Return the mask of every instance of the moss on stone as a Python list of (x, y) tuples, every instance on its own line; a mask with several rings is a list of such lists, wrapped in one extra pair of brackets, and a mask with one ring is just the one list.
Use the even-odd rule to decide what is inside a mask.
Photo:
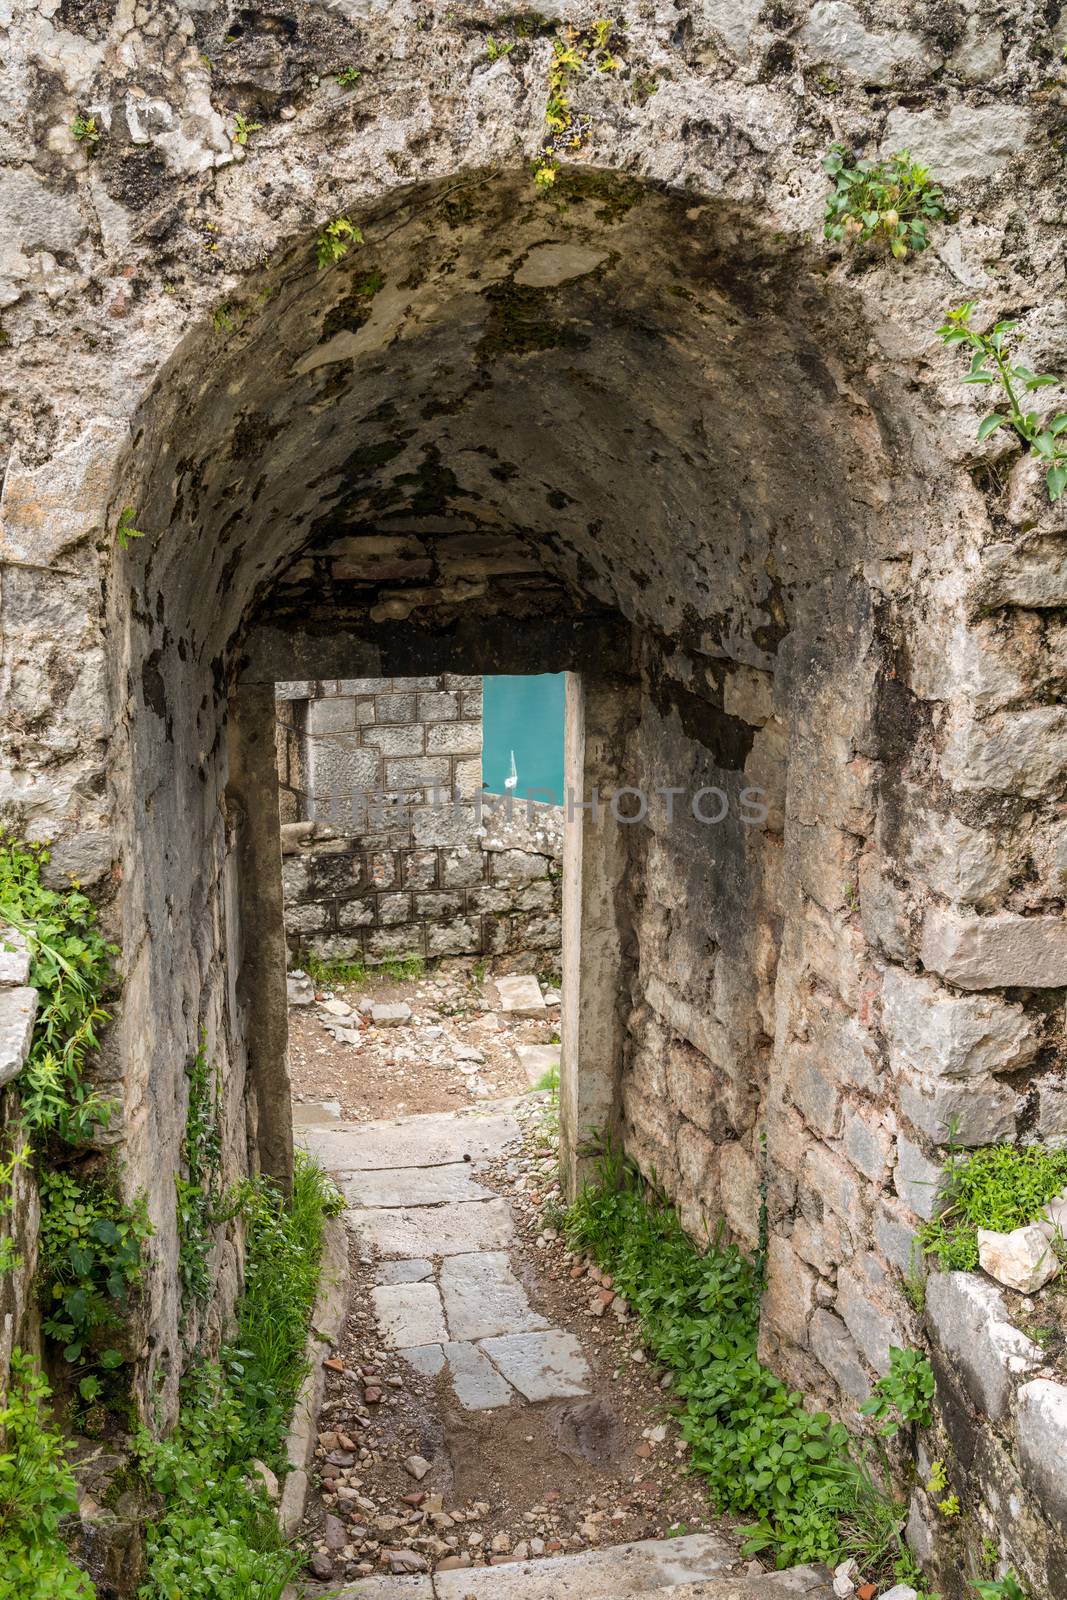
[(341, 332), (358, 330), (368, 321), (371, 314), (373, 299), (385, 284), (385, 276), (376, 266), (353, 280), (349, 294), (336, 303), (325, 316), (319, 343), (326, 342)]
[(647, 194), (648, 186), (635, 179), (614, 172), (588, 167), (561, 166), (552, 191), (553, 200), (563, 205), (597, 202), (596, 216), (599, 221), (614, 223), (624, 218)]
[(482, 291), (490, 309), (485, 333), (478, 346), (478, 355), (483, 358), (501, 354), (524, 354), (552, 349), (586, 350), (591, 343), (589, 336), (548, 315), (556, 301), (556, 291), (519, 285), (509, 278)]

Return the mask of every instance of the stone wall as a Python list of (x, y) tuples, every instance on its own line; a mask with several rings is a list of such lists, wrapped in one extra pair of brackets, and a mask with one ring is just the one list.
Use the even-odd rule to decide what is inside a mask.
[[(123, 1007), (98, 1067), (126, 1103), (119, 1159), (156, 1225), (139, 1396), (173, 1405), (180, 1362), (174, 1197), (189, 1062), (203, 1026), (223, 1077), (228, 1174), (281, 1161), (286, 1100), (276, 786), (266, 783), (276, 681), (571, 669), (589, 689), (588, 769), (617, 781), (722, 787), (731, 820), (586, 834), (578, 897), (598, 977), (572, 962), (622, 1101), (586, 1098), (668, 1182), (693, 1226), (718, 1210), (750, 1241), (765, 1192), (771, 1239), (762, 1350), (780, 1372), (849, 1415), (896, 1344), (924, 1336), (901, 1284), (916, 1224), (932, 1207), (954, 1120), (962, 1141), (1064, 1137), (1065, 570), (1062, 515), (1008, 429), (975, 443), (982, 407), (934, 331), (949, 306), (975, 298), (981, 325), (1015, 315), (1032, 368), (1066, 367), (1059, 8), (843, 4), (619, 6), (621, 68), (574, 84), (586, 145), (567, 154), (549, 196), (529, 180), (542, 141), (551, 27), (490, 64), (485, 44), (522, 13), (501, 3), (373, 8), (279, 0), (269, 14), (163, 0), (147, 14), (109, 5), (28, 7), (6, 26), (8, 162), (0, 176), (5, 357), (22, 365), (3, 414), (0, 811), (7, 826), (56, 843), (51, 865), (89, 885), (122, 952)], [(823, 155), (834, 140), (866, 156), (908, 148), (946, 188), (949, 216), (907, 260), (825, 244)], [(341, 262), (318, 266), (321, 230), (343, 215), (363, 236)], [(749, 785), (766, 790), (769, 817), (753, 828), (734, 809)], [(1056, 1500), (1033, 1472), (1028, 1490), (1051, 1531)], [(77, 110), (98, 118), (92, 148), (69, 133)], [(1004, 1553), (1025, 1570), (1025, 1529), (1008, 1527)], [(569, 1057), (577, 1085), (592, 1074), (596, 1049)], [(232, 138), (238, 111), (262, 125), (245, 145)], [(236, 1276), (225, 1270), (214, 1315), (223, 1316)]]
[(540, 968), (560, 966), (562, 811), (488, 796), (475, 814), (468, 803), (481, 796), (482, 678), (445, 673), (435, 676), (278, 685), (278, 741), (286, 931), (294, 961), (310, 951), (321, 958), (366, 961), (412, 955), (431, 960), (447, 956), (491, 957), (500, 968), (529, 959)]

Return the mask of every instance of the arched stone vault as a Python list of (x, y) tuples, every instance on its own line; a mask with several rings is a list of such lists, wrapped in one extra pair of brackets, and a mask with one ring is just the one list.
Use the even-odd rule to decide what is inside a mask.
[[(230, 1058), (231, 1141), (242, 1138), (238, 1085), (250, 1060), (263, 1159), (284, 1169), (287, 1118), (276, 949), (263, 941), (277, 902), (249, 815), (272, 782), (245, 741), (269, 751), (269, 689), (275, 679), (452, 670), (574, 669), (583, 677), (590, 763), (575, 788), (638, 786), (652, 795), (648, 826), (588, 840), (571, 927), (585, 920), (583, 1038), (572, 1045), (590, 1081), (572, 1081), (566, 1123), (571, 1143), (595, 1122), (621, 1126), (699, 1224), (717, 1214), (719, 1146), (751, 1139), (770, 1079), (777, 949), (792, 897), (782, 881), (783, 817), (791, 742), (806, 751), (798, 791), (829, 805), (839, 757), (878, 761), (872, 690), (886, 649), (862, 575), (864, 561), (895, 559), (914, 542), (925, 504), (904, 435), (902, 400), (864, 378), (866, 334), (856, 308), (738, 211), (590, 168), (560, 181), (560, 208), (545, 209), (523, 172), (468, 175), (403, 191), (362, 215), (363, 243), (329, 271), (317, 270), (305, 240), (178, 349), (134, 420), (130, 447), (116, 474), (113, 511), (132, 503), (144, 535), (118, 556), (109, 607), (116, 703), (127, 709), (111, 749), (121, 831), (127, 1031), (151, 1019), (153, 1070), (128, 1084), (126, 1136), (138, 1171), (167, 1146), (150, 1185), (162, 1234), (179, 1124), (156, 1076), (167, 1069), (162, 1038), (186, 1051), (206, 1016), (214, 1050)], [(655, 1054), (667, 1028), (689, 1076), (661, 1093), (690, 1131), (679, 1150), (654, 1085), (625, 1067)], [(655, 788), (726, 791), (733, 812), (717, 830), (697, 823), (684, 799), (669, 824)], [(741, 825), (741, 790), (766, 792), (768, 828)], [(234, 693), (250, 710), (224, 733)], [(598, 881), (594, 854), (609, 853), (611, 882)], [(592, 1083), (592, 1057), (610, 1062), (607, 1082)], [(610, 930), (597, 928), (592, 903), (610, 908)], [(832, 739), (820, 718), (833, 705)]]

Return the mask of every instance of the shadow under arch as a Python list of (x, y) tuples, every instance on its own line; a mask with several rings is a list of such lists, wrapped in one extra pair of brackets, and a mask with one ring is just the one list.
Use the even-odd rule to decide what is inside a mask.
[[(181, 1143), (183, 1074), (203, 1026), (223, 1080), (226, 1159), (233, 1172), (260, 1161), (283, 1177), (287, 1149), (280, 893), (268, 835), (273, 744), (263, 723), (273, 680), (423, 672), (572, 669), (585, 687), (571, 730), (585, 780), (767, 794), (766, 826), (710, 830), (683, 807), (571, 858), (572, 915), (590, 934), (571, 970), (574, 1074), (564, 1095), (564, 1128), (573, 1148), (591, 1121), (613, 1121), (694, 1220), (721, 1207), (721, 1149), (751, 1150), (789, 1003), (790, 953), (800, 938), (790, 864), (856, 751), (877, 760), (874, 681), (887, 645), (862, 573), (865, 562), (908, 552), (926, 509), (900, 387), (870, 377), (869, 334), (846, 290), (826, 282), (801, 244), (765, 233), (750, 212), (594, 168), (564, 171), (553, 205), (535, 193), (527, 171), (470, 172), (401, 190), (356, 217), (364, 241), (320, 271), (312, 239), (299, 240), (183, 341), (140, 409), (114, 492), (147, 534), (117, 556), (108, 602), (115, 703), (125, 707), (112, 754), (123, 876), (125, 1137), (154, 1181), (148, 1197), (162, 1259), (153, 1281), (153, 1368), (177, 1348), (173, 1180)], [(671, 1119), (691, 1084), (703, 1107), (684, 1150)], [(802, 774), (803, 814), (787, 820), (787, 792)]]

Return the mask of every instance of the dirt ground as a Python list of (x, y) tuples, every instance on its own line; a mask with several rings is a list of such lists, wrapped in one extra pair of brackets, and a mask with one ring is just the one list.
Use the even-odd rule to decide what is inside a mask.
[[(532, 1085), (514, 1046), (523, 1044), (546, 1045), (558, 1039), (559, 1007), (550, 1005), (543, 1020), (511, 1017), (494, 1008), (490, 990), (471, 972), (438, 970), (414, 981), (374, 975), (361, 984), (342, 984), (316, 988), (316, 1003), (290, 1007), (290, 1068), (294, 1100), (334, 1103), (342, 1120), (357, 1122), (427, 1112), (454, 1110), (482, 1099), (497, 1099), (527, 1092)], [(355, 1026), (329, 1029), (338, 1019), (327, 1016), (321, 1002), (338, 999), (357, 1009), (360, 1001), (411, 1006), (411, 1021), (377, 1027), (367, 1013), (357, 1013)], [(358, 1042), (334, 1037), (335, 1033), (358, 1034)]]

